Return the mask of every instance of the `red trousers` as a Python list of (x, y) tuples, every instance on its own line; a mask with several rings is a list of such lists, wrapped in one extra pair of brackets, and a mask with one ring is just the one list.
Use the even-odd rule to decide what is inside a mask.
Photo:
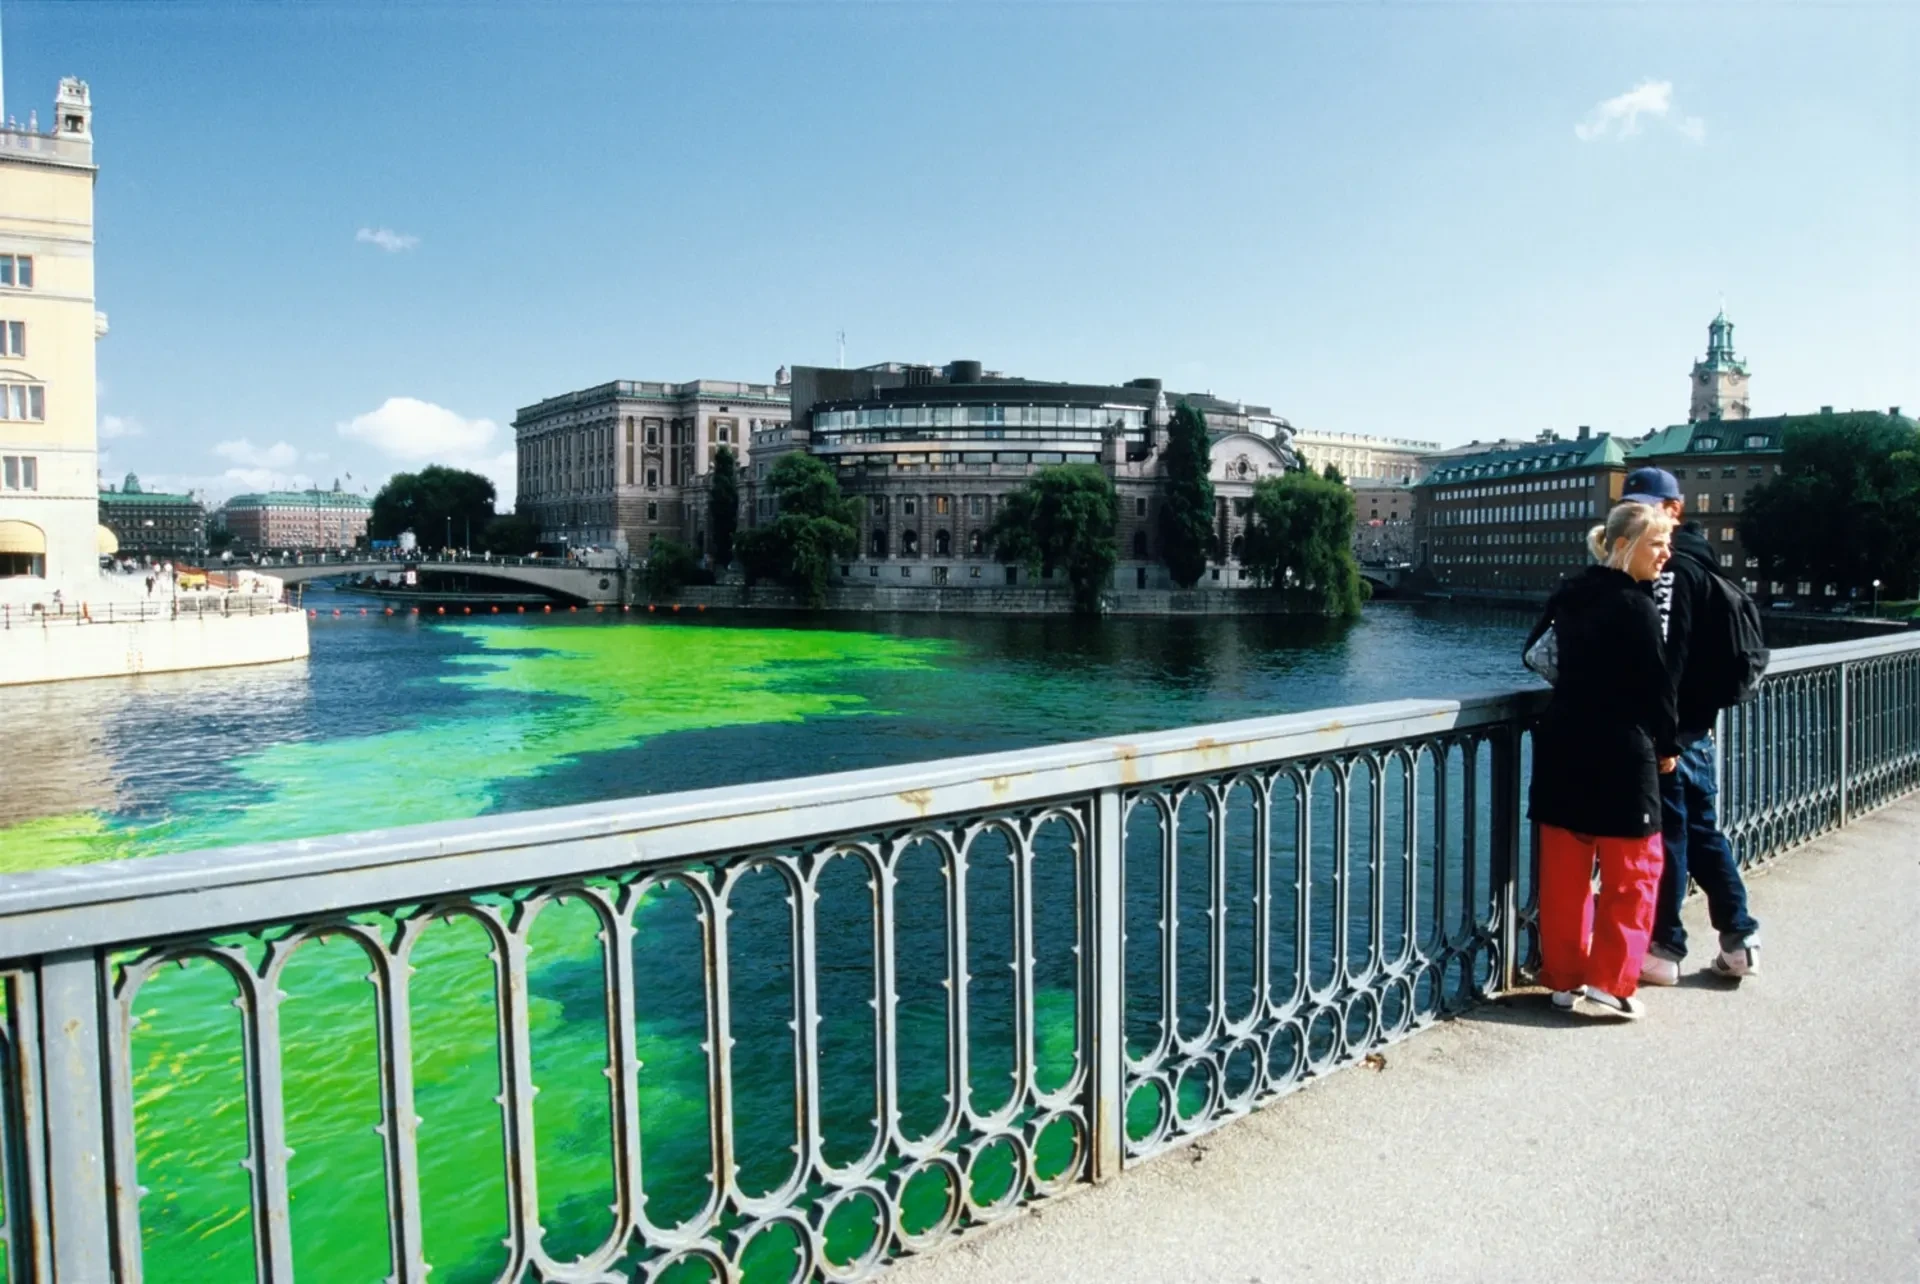
[[(1583, 835), (1541, 824), (1538, 899), (1542, 965), (1538, 980), (1550, 989), (1564, 991), (1589, 985), (1622, 998), (1634, 994), (1651, 932), (1663, 862), (1662, 838), (1658, 833), (1639, 839)], [(1596, 858), (1601, 872), (1597, 903), (1592, 883)]]

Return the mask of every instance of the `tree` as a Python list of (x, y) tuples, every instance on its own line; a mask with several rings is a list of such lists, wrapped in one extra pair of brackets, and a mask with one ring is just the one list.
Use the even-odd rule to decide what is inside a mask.
[(368, 526), (371, 539), (395, 539), (404, 530), (413, 529), (420, 544), (426, 547), (451, 547), (468, 538), (469, 532), (483, 532), (494, 518), (495, 488), (490, 478), (467, 471), (432, 464), (417, 473), (397, 473), (391, 477), (374, 498)]
[(1810, 581), (1866, 591), (1875, 578), (1883, 581), (1886, 596), (1910, 596), (1920, 589), (1920, 432), (1911, 421), (1873, 413), (1794, 417), (1786, 426), (1779, 475), (1749, 495), (1741, 524), (1742, 539), (1769, 579)]
[(854, 554), (859, 539), (859, 502), (841, 495), (834, 471), (822, 461), (801, 451), (782, 456), (769, 473), (768, 482), (779, 509), (773, 523), (741, 532), (733, 542), (751, 583), (772, 578), (804, 593), (811, 608), (823, 607), (834, 560)]
[(1332, 462), (1327, 462), (1322, 471), (1323, 479), (1339, 484), (1345, 484), (1345, 479), (1340, 469)]
[(1046, 575), (1058, 566), (1066, 572), (1077, 614), (1098, 614), (1100, 593), (1119, 558), (1115, 540), (1118, 506), (1114, 485), (1103, 469), (1088, 463), (1046, 467), (1005, 498), (990, 530), (996, 556), (1003, 561), (1025, 563), (1031, 575)]
[(709, 494), (709, 528), (711, 532), (714, 567), (721, 570), (731, 563), (739, 516), (738, 460), (730, 446), (723, 445), (718, 448), (714, 456)]
[(1340, 483), (1304, 470), (1259, 480), (1249, 505), (1243, 562), (1263, 586), (1277, 587), (1330, 616), (1357, 615), (1366, 596), (1351, 547), (1355, 511), (1353, 493)]
[(645, 566), (644, 581), (649, 597), (656, 600), (670, 597), (689, 584), (702, 578), (697, 556), (690, 547), (669, 538), (656, 541), (649, 551)]
[(1192, 588), (1204, 574), (1209, 556), (1217, 553), (1214, 494), (1210, 478), (1210, 444), (1203, 414), (1183, 400), (1173, 415), (1161, 464), (1162, 501), (1159, 520), (1162, 555), (1174, 582), (1182, 588)]
[(520, 513), (497, 515), (488, 525), (482, 538), (483, 548), (497, 555), (526, 555), (534, 552), (538, 542), (539, 528), (532, 518)]

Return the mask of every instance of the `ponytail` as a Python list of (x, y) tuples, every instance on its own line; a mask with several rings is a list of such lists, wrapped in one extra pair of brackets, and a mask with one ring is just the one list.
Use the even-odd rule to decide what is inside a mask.
[[(1639, 540), (1647, 535), (1671, 530), (1675, 522), (1663, 509), (1652, 505), (1624, 501), (1611, 509), (1605, 524), (1592, 527), (1587, 536), (1588, 550), (1596, 562), (1617, 569), (1625, 569)], [(1627, 541), (1624, 548), (1614, 548), (1622, 540)]]

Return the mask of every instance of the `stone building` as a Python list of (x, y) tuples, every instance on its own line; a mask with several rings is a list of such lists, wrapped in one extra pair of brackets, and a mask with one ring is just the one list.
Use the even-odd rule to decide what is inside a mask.
[(1373, 566), (1405, 566), (1413, 563), (1416, 551), (1414, 516), (1416, 490), (1411, 482), (1379, 480), (1354, 480), (1350, 485), (1355, 501), (1354, 555), (1361, 564)]
[(640, 558), (657, 539), (675, 539), (705, 552), (704, 487), (717, 449), (728, 446), (745, 464), (755, 434), (784, 426), (788, 420), (788, 391), (783, 372), (770, 384), (707, 380), (678, 383), (618, 381), (556, 396), (519, 410), (515, 417), (518, 510), (538, 523), (542, 543), (553, 548), (608, 547)]
[(191, 495), (147, 491), (142, 487), (136, 474), (129, 472), (119, 490), (109, 487), (99, 493), (99, 524), (111, 531), (122, 554), (202, 554), (207, 548), (207, 513), (203, 504)]
[(1408, 484), (1418, 481), (1424, 474), (1427, 459), (1441, 448), (1434, 442), (1302, 429), (1296, 429), (1292, 441), (1294, 451), (1307, 467), (1321, 473), (1328, 464), (1333, 464), (1350, 484), (1362, 482), (1394, 482)]
[(1292, 467), (1291, 426), (1271, 410), (1201, 394), (1167, 395), (1157, 378), (1098, 386), (1017, 378), (983, 370), (979, 362), (960, 360), (941, 366), (887, 363), (856, 369), (798, 367), (792, 372), (792, 421), (763, 429), (753, 440), (743, 525), (760, 525), (776, 516), (766, 477), (781, 454), (805, 449), (835, 467), (843, 492), (860, 500), (859, 551), (839, 567), (842, 579), (935, 585), (1022, 584), (1026, 571), (993, 558), (990, 525), (1008, 495), (1045, 467), (1075, 462), (1099, 466), (1114, 480), (1119, 499), (1117, 590), (1172, 587), (1157, 548), (1162, 460), (1173, 406), (1185, 400), (1204, 413), (1209, 427), (1219, 540), (1226, 556), (1208, 567), (1202, 587), (1238, 588), (1251, 583), (1239, 560), (1247, 502), (1257, 481)]
[(50, 595), (55, 589), (86, 589), (99, 582), (99, 557), (113, 542), (98, 527), (95, 342), (106, 333), (106, 319), (95, 310), (93, 232), (96, 167), (93, 162), (90, 95), (85, 81), (61, 79), (53, 110), (53, 128), (43, 133), (32, 118), (27, 127), (0, 127), (0, 586), (8, 597)]
[(1627, 467), (1625, 448), (1609, 435), (1594, 436), (1584, 427), (1573, 441), (1548, 434), (1539, 442), (1450, 457), (1437, 465), (1417, 487), (1415, 524), (1416, 560), (1438, 588), (1531, 599), (1547, 595), (1563, 577), (1588, 563), (1585, 536), (1619, 498)]
[(350, 548), (366, 535), (372, 506), (365, 497), (341, 491), (337, 481), (331, 490), (278, 491), (237, 495), (227, 501), (215, 518), (217, 525), (229, 532), (242, 548), (254, 551)]

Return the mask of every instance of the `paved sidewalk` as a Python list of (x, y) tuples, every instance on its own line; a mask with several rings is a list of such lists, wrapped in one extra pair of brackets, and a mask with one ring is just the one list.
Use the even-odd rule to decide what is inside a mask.
[(1764, 935), (1764, 975), (1733, 990), (1697, 974), (1709, 934), (1698, 898), (1689, 908), (1694, 950), (1680, 988), (1645, 991), (1650, 1012), (1640, 1024), (1570, 1023), (1546, 1011), (1544, 996), (1522, 996), (1481, 1010), (1388, 1050), (1385, 1070), (1347, 1069), (1183, 1150), (1147, 1162), (1106, 1186), (1040, 1205), (976, 1239), (893, 1268), (888, 1284), (1064, 1282), (1271, 1284), (1294, 1280), (1705, 1281), (1920, 1281), (1920, 802), (1913, 797), (1789, 857), (1749, 885)]

